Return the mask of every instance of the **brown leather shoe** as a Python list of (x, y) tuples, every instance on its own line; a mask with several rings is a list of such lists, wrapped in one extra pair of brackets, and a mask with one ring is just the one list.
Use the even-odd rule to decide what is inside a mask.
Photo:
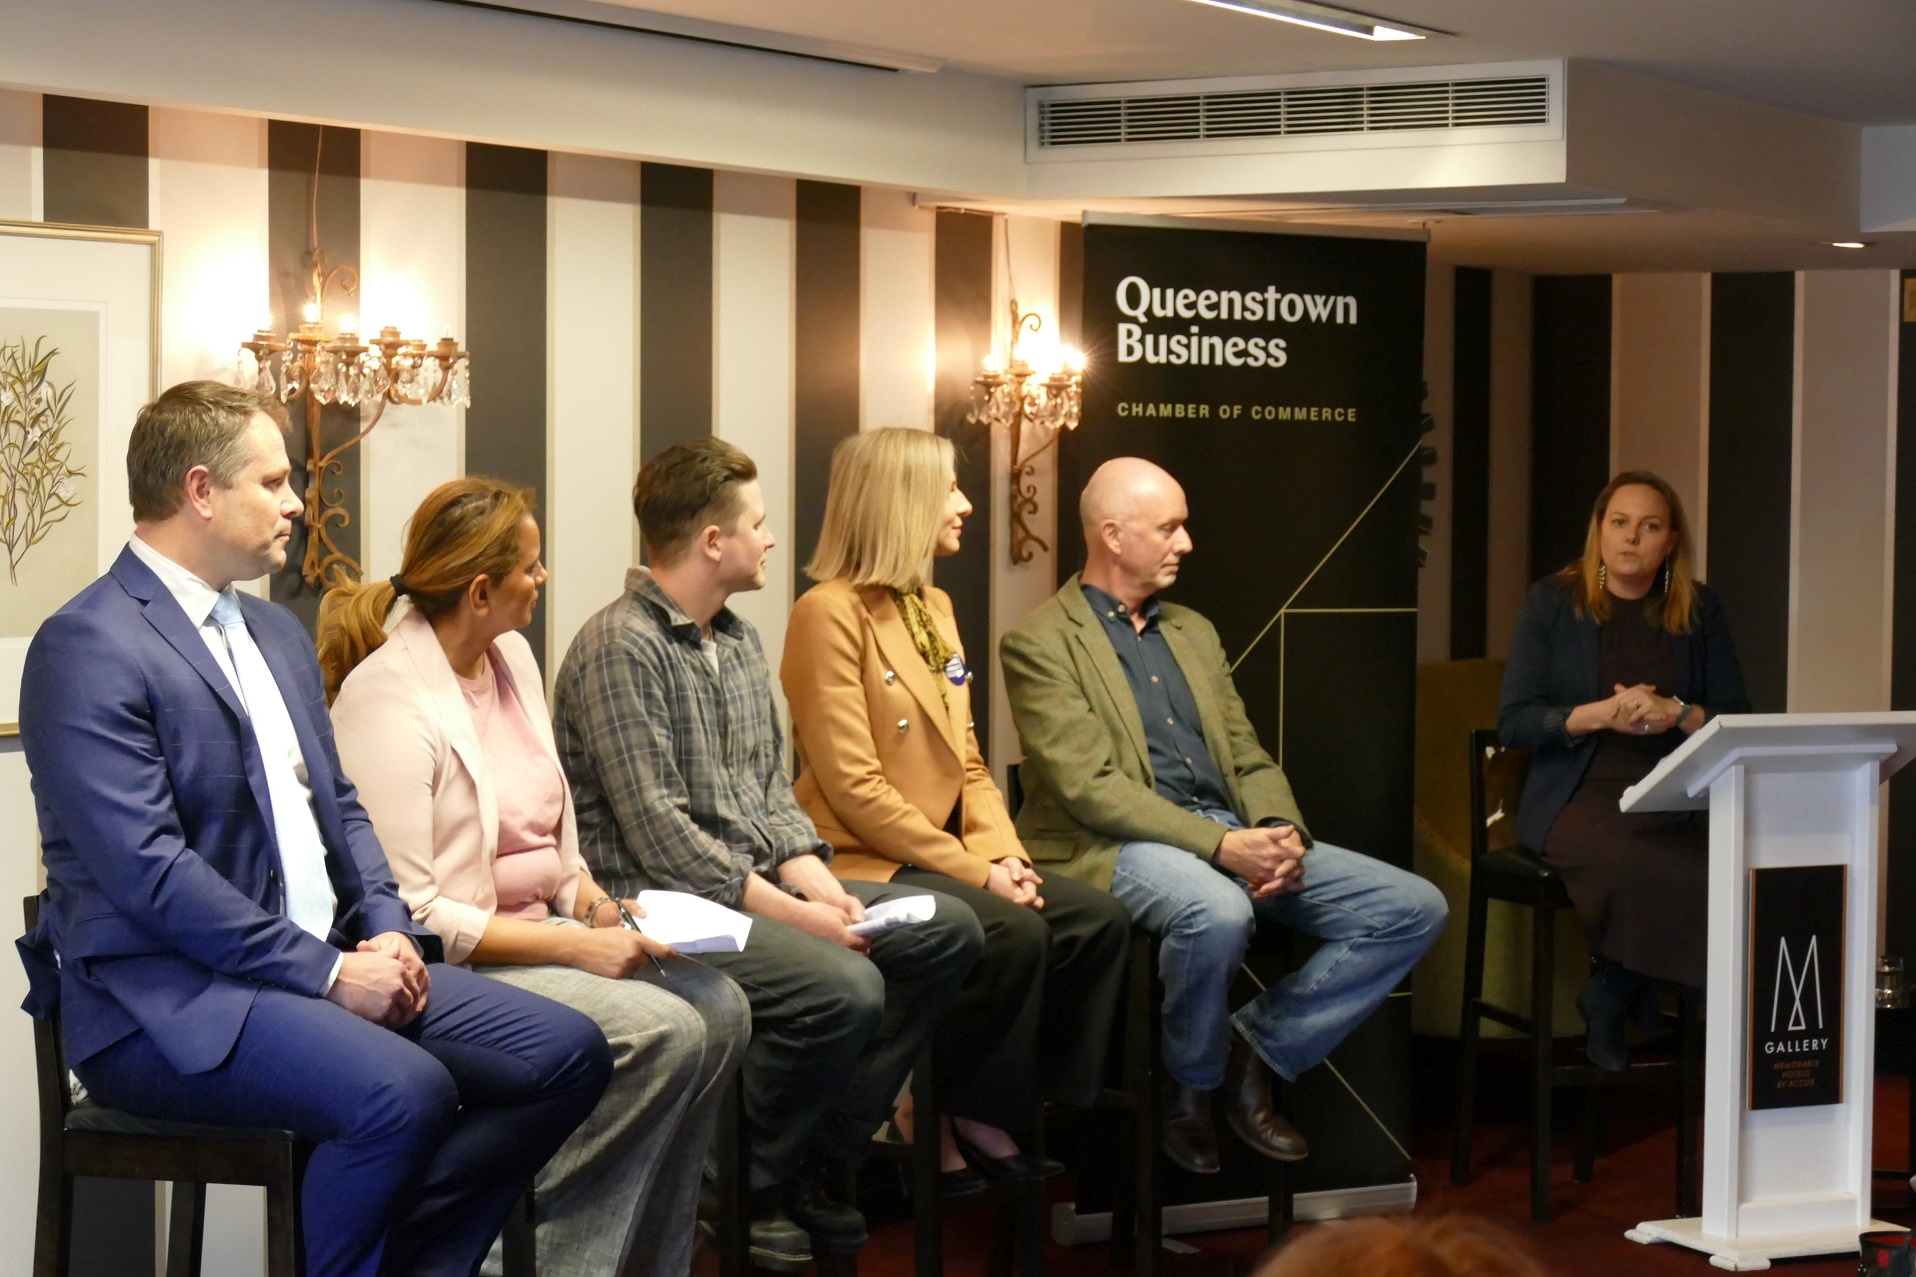
[(1172, 1163), (1193, 1174), (1215, 1174), (1220, 1170), (1219, 1150), (1210, 1101), (1210, 1093), (1193, 1090), (1167, 1079), (1161, 1116), (1162, 1152)]
[(1308, 1155), (1308, 1146), (1303, 1136), (1285, 1116), (1275, 1110), (1272, 1102), (1269, 1076), (1263, 1063), (1243, 1040), (1234, 1036), (1222, 1094), (1226, 1121), (1234, 1135), (1259, 1154), (1275, 1160), (1288, 1162), (1301, 1160)]

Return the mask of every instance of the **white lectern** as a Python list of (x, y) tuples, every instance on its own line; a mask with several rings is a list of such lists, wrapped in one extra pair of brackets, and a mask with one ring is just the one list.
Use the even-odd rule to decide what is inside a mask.
[(1620, 800), (1624, 812), (1709, 810), (1709, 952), (1701, 1218), (1646, 1221), (1625, 1234), (1638, 1242), (1666, 1241), (1707, 1252), (1716, 1267), (1738, 1271), (1769, 1268), (1771, 1258), (1856, 1252), (1860, 1231), (1891, 1226), (1870, 1219), (1873, 1056), (1880, 783), (1916, 756), (1916, 712), (1718, 716)]

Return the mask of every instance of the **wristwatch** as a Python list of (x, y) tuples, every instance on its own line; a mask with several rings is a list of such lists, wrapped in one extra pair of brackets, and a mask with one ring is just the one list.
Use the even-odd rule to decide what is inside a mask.
[(1673, 725), (1680, 729), (1683, 725), (1689, 713), (1693, 706), (1678, 696), (1673, 696), (1678, 708)]

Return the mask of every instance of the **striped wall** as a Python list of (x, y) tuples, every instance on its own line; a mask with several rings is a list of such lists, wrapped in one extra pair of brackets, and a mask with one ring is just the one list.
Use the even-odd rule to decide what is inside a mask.
[[(406, 520), (430, 488), (465, 471), (494, 473), (539, 489), (550, 583), (530, 638), (551, 670), (584, 619), (615, 596), (640, 549), (629, 500), (635, 465), (671, 442), (717, 432), (757, 460), (778, 545), (766, 589), (734, 600), (776, 659), (822, 509), (830, 448), (849, 433), (888, 424), (947, 431), (959, 440), (963, 482), (976, 507), (963, 556), (939, 566), (979, 674), (979, 735), (999, 768), (1017, 749), (998, 684), (993, 636), (1056, 585), (1052, 555), (1010, 570), (1003, 528), (1004, 448), (965, 424), (970, 379), (993, 340), (1004, 343), (1009, 282), (1057, 341), (1061, 277), (1075, 281), (1057, 222), (932, 213), (901, 192), (328, 127), (0, 91), (0, 218), (77, 220), (159, 228), (164, 233), (161, 382), (232, 375), (239, 340), (260, 325), (292, 326), (310, 288), (309, 235), (318, 157), (318, 232), (330, 265), (358, 268), (359, 291), (328, 295), (328, 316), (358, 315), (362, 332), (389, 322), (428, 340), (450, 331), (473, 353), (474, 407), (391, 407), (333, 480), (353, 517), (335, 538), (376, 577), (398, 570)], [(214, 1189), (206, 1244), (208, 1277), (248, 1277), (261, 1271), (263, 1232), (258, 1190)], [(136, 1187), (88, 1207), (136, 1226), (93, 1230), (76, 1273), (139, 1270), (155, 1244), (153, 1195)], [(0, 1169), (0, 1272), (24, 1271), (34, 1193), (31, 1165)], [(29, 830), (7, 829), (0, 844), (11, 898), (37, 889), (37, 853)], [(31, 1070), (25, 1022), (0, 1023), (0, 1071), (23, 1088)], [(318, 602), (290, 570), (256, 586), (312, 620)], [(0, 792), (25, 791), (26, 773), (15, 743), (0, 741)], [(328, 409), (320, 428), (331, 443), (362, 428), (358, 414)], [(32, 1113), (0, 1117), (0, 1137), (32, 1147)], [(1041, 466), (1041, 532), (1049, 541), (1056, 508), (1049, 465)], [(0, 1000), (19, 1001), (14, 972), (0, 964)]]

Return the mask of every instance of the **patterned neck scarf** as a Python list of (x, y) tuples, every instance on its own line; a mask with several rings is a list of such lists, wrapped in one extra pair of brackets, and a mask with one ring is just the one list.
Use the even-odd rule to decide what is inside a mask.
[(942, 699), (945, 695), (944, 677), (947, 665), (955, 651), (944, 639), (937, 626), (934, 614), (925, 600), (921, 589), (902, 591), (894, 589), (890, 591), (898, 607), (900, 615), (929, 670), (934, 674)]

